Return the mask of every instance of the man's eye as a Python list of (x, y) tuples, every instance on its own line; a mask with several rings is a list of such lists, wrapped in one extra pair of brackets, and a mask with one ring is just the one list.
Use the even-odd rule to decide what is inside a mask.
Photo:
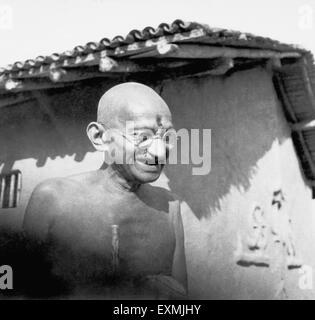
[(144, 141), (149, 140), (152, 135), (152, 134), (145, 132), (144, 133), (140, 133), (138, 136), (139, 140)]

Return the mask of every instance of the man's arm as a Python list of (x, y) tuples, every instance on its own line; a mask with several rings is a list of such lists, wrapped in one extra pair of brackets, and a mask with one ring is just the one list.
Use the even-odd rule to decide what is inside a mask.
[(38, 240), (44, 241), (47, 237), (49, 229), (52, 224), (58, 209), (57, 192), (57, 186), (52, 181), (47, 181), (37, 186), (34, 190), (32, 194), (28, 204), (25, 212), (23, 224), (23, 228), (27, 235)]

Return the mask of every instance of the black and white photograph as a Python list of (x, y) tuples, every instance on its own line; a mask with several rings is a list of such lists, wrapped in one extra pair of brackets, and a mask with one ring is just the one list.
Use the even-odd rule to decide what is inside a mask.
[[(226, 0), (165, 1), (125, 0), (0, 0), (0, 300), (111, 300), (117, 303), (110, 313), (114, 316), (128, 315), (130, 319), (150, 318), (159, 319), (160, 315), (180, 316), (184, 319), (197, 319), (203, 307), (198, 301), (211, 300), (315, 300), (315, 0), (274, 1)], [(136, 303), (141, 300), (165, 301), (153, 309)], [(124, 304), (125, 300), (134, 301), (134, 308)]]

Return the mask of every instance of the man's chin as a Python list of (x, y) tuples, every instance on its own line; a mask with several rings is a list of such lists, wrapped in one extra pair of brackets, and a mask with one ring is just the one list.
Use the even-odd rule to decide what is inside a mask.
[(161, 173), (154, 173), (156, 174), (150, 173), (140, 173), (142, 174), (137, 174), (137, 179), (141, 184), (150, 183), (155, 181), (159, 178)]
[(164, 166), (163, 164), (153, 165), (149, 165), (142, 163), (136, 163), (135, 168), (133, 168), (137, 171), (135, 172), (135, 176), (140, 183), (148, 183), (156, 181), (160, 176)]

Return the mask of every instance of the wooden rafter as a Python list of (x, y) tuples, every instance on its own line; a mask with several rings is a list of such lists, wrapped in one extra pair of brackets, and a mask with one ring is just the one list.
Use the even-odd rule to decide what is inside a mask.
[(146, 59), (142, 61), (132, 61), (114, 60), (106, 56), (98, 66), (74, 68), (59, 68), (41, 67), (41, 70), (29, 72), (23, 71), (13, 74), (8, 78), (3, 78), (0, 82), (0, 93), (38, 90), (61, 87), (67, 85), (71, 85), (78, 81), (95, 78), (112, 78), (125, 76), (127, 74), (141, 74), (145, 73), (152, 74), (153, 72), (157, 74), (163, 73), (177, 74), (180, 69), (193, 71), (194, 66), (198, 66), (196, 71), (201, 72), (203, 71), (209, 74), (220, 75), (226, 72), (234, 66), (233, 59), (229, 58), (201, 59), (168, 59), (164, 60)]
[(271, 50), (249, 49), (243, 49), (227, 47), (209, 46), (210, 45), (186, 44), (175, 45), (173, 44), (165, 44), (165, 48), (156, 46), (149, 51), (142, 53), (136, 54), (130, 57), (130, 59), (155, 58), (167, 57), (170, 58), (193, 59), (209, 59), (221, 57), (230, 58), (245, 58), (260, 59), (264, 58), (268, 59), (273, 58), (297, 58), (301, 57), (300, 53), (294, 52), (279, 52)]

